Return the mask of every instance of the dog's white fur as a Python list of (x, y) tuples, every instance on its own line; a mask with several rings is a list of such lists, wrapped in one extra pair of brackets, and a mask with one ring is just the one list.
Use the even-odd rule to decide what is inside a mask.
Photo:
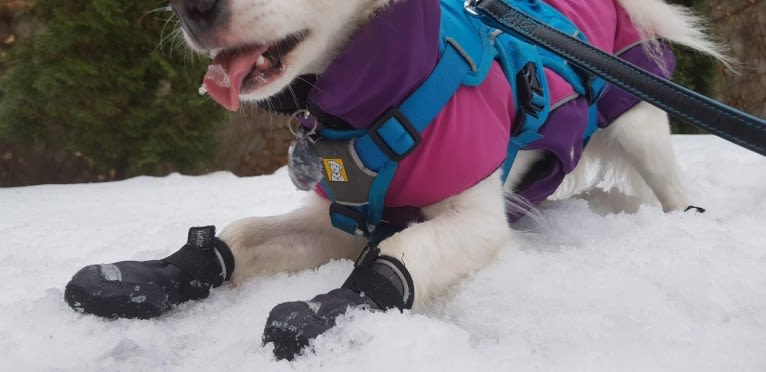
[[(412, 275), (415, 287), (415, 311), (422, 310), (432, 298), (462, 278), (489, 264), (501, 248), (513, 246), (513, 234), (506, 221), (504, 195), (539, 156), (536, 152), (522, 152), (505, 186), (496, 174), (466, 191), (425, 208), (426, 221), (413, 225), (380, 243), (381, 253), (402, 261)], [(310, 37), (284, 59), (285, 74), (270, 85), (243, 95), (244, 100), (259, 100), (275, 94), (300, 74), (322, 72), (358, 29), (380, 8), (389, 4), (389, 0), (329, 0), (227, 0), (230, 4), (232, 17), (220, 37), (223, 44), (232, 46), (273, 41), (300, 30), (310, 29)], [(668, 121), (665, 113), (646, 103), (640, 103), (617, 119), (610, 127), (595, 134), (576, 170), (568, 178), (554, 197), (560, 198), (586, 193), (600, 180), (593, 177), (592, 164), (607, 165), (601, 169), (628, 170), (614, 179), (623, 181), (623, 187), (643, 196), (655, 196), (664, 211), (678, 211), (689, 206), (671, 145)], [(233, 281), (239, 282), (255, 275), (284, 271), (296, 271), (318, 266), (332, 259), (355, 259), (366, 241), (350, 236), (332, 227), (328, 217), (328, 201), (313, 195), (304, 207), (281, 216), (248, 218), (234, 222), (221, 232), (220, 237), (232, 249), (236, 264)], [(660, 0), (619, 0), (644, 34), (680, 43), (725, 60), (716, 45), (707, 39), (698, 27), (699, 21), (684, 9), (666, 4)], [(595, 173), (600, 176), (615, 173), (603, 170)]]

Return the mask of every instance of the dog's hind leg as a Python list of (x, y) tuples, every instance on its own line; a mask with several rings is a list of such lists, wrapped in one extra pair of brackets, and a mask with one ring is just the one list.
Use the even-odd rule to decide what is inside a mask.
[(365, 240), (342, 232), (331, 225), (328, 212), (329, 202), (317, 196), (312, 196), (310, 202), (305, 206), (283, 215), (267, 217), (251, 217), (236, 221), (224, 228), (219, 237), (223, 241), (229, 246), (234, 257), (235, 267), (232, 280), (235, 284), (251, 276), (285, 271), (292, 272), (319, 266), (333, 259), (347, 258), (352, 259), (356, 257), (364, 246)]
[(679, 168), (676, 161), (671, 140), (669, 123), (667, 114), (658, 108), (646, 102), (640, 102), (616, 119), (610, 126), (594, 135), (603, 137), (596, 140), (606, 144), (610, 148), (609, 153), (616, 155), (618, 159), (626, 162), (634, 168), (649, 187), (661, 204), (663, 211), (667, 212), (687, 209), (689, 205), (687, 194), (683, 186)]

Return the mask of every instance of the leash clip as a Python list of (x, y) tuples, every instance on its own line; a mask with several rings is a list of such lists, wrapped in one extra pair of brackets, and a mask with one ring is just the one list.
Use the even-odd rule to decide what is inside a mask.
[(472, 15), (478, 17), (479, 15), (478, 11), (476, 10), (476, 6), (483, 0), (466, 0), (464, 3), (464, 7), (467, 12)]

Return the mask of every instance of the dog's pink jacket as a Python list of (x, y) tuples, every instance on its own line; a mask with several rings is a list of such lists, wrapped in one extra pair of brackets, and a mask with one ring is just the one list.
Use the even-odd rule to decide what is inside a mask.
[[(401, 162), (386, 198), (387, 206), (426, 206), (463, 191), (474, 185), (494, 172), (505, 160), (511, 127), (515, 114), (513, 93), (499, 65), (494, 64), (486, 81), (477, 87), (462, 87), (423, 134), (423, 141), (415, 152)], [(612, 53), (619, 52), (639, 42), (640, 37), (627, 15), (613, 0), (547, 0), (550, 4), (573, 20), (595, 46)], [(552, 105), (556, 105), (574, 94), (573, 90), (564, 80), (554, 73), (546, 71), (551, 90)]]
[[(362, 30), (319, 79), (309, 98), (316, 106), (356, 128), (365, 128), (392, 105), (396, 105), (406, 98), (432, 70), (438, 58), (439, 16), (439, 0), (403, 0), (395, 3), (379, 14)], [(513, 92), (499, 65), (494, 64), (487, 78), (479, 87), (461, 87), (422, 135), (423, 139), (417, 149), (400, 163), (386, 197), (386, 207), (425, 207), (466, 190), (493, 173), (504, 162), (515, 112)], [(571, 129), (571, 123), (583, 128), (568, 134), (564, 145), (541, 142), (536, 146), (554, 153), (561, 163), (545, 177), (546, 184), (524, 195), (535, 205), (550, 195), (579, 159), (583, 145), (580, 137), (585, 125), (587, 105), (582, 104), (583, 99), (573, 99), (574, 92), (564, 80), (551, 71), (546, 71), (551, 91), (552, 107), (560, 107), (552, 112), (547, 126), (551, 133), (546, 138), (557, 137), (556, 125)], [(546, 0), (571, 19), (596, 47), (611, 53), (619, 54), (639, 43), (641, 38), (628, 16), (615, 0)], [(612, 119), (634, 105), (636, 100), (628, 97), (617, 112), (604, 116)], [(605, 93), (604, 100), (611, 94), (621, 94), (616, 88)], [(395, 29), (401, 31), (396, 37), (392, 36)]]

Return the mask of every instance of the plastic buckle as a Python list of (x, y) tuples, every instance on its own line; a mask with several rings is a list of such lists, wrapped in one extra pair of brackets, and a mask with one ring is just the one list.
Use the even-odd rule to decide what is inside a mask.
[(476, 11), (476, 6), (482, 1), (480, 0), (466, 0), (464, 3), (464, 7), (466, 11), (470, 14), (474, 16), (479, 16), (479, 14), (477, 10)]
[(534, 63), (530, 62), (523, 67), (516, 75), (519, 101), (525, 113), (537, 117), (540, 112), (545, 108), (545, 100), (544, 91), (538, 73), (537, 67)]
[[(368, 133), (373, 141), (384, 154), (390, 159), (397, 162), (402, 160), (412, 152), (422, 140), (419, 132), (404, 114), (398, 108), (393, 108), (388, 111), (368, 129)], [(399, 153), (391, 144), (387, 139), (400, 140), (402, 134), (407, 134), (411, 141), (407, 149)]]

